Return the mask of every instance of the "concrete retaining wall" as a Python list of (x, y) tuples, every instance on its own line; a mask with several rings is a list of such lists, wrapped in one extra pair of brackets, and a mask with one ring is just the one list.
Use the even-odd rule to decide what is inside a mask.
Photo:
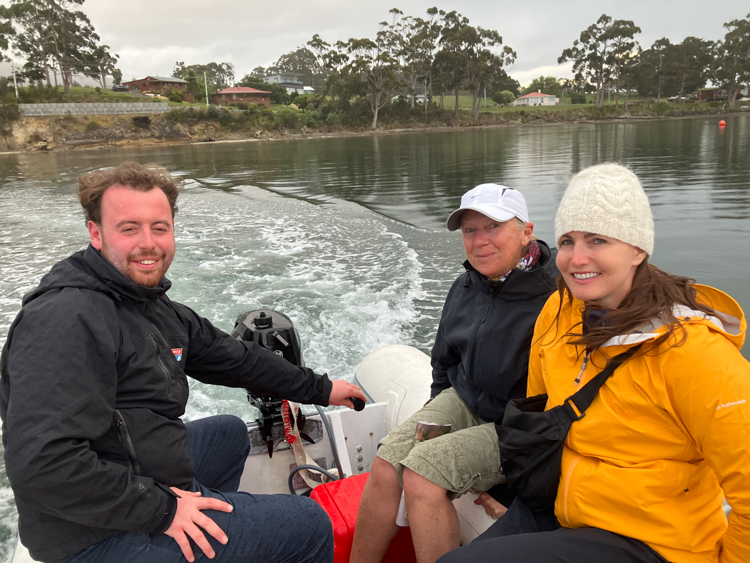
[(153, 103), (54, 103), (18, 104), (20, 116), (56, 116), (69, 114), (73, 115), (130, 114), (151, 114), (168, 112), (169, 108), (167, 102), (157, 102)]

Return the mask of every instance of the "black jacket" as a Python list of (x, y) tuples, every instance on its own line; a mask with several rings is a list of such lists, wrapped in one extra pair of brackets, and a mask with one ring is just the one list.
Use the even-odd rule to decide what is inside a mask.
[(37, 289), (25, 296), (21, 312), (11, 326), (0, 362), (0, 409), (7, 472), (18, 508), (20, 538), (35, 559), (54, 562), (122, 531), (163, 532), (171, 523), (176, 505), (170, 486), (188, 489), (194, 474), (187, 453), (187, 431), (179, 417), (183, 415), (188, 396), (187, 374), (202, 382), (254, 390), (300, 402), (327, 405), (332, 385), (328, 378), (300, 368), (251, 343), (241, 342), (217, 329), (186, 306), (173, 302), (164, 294), (172, 284), (164, 278), (157, 288), (146, 288), (130, 281), (91, 246), (54, 266)]
[(481, 275), (467, 261), (463, 264), (467, 272), (455, 281), (447, 296), (432, 353), (433, 380), (431, 391), (432, 398), (448, 387), (454, 387), (467, 405), (480, 418), (489, 422), (503, 415), (508, 399), (525, 397), (530, 349), (535, 322), (544, 305), (554, 289), (558, 272), (555, 262), (556, 250), (551, 250), (543, 241), (538, 241), (541, 255), (536, 268), (527, 272), (515, 268), (504, 282), (494, 282)]

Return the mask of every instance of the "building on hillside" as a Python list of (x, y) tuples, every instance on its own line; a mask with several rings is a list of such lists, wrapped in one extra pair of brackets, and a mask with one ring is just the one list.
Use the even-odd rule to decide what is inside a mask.
[(167, 95), (170, 90), (177, 90), (182, 92), (183, 100), (191, 102), (194, 100), (193, 94), (187, 91), (187, 82), (179, 78), (171, 77), (148, 76), (144, 78), (122, 83), (130, 91), (150, 92), (162, 95)]
[(285, 88), (287, 94), (297, 93), (298, 94), (304, 94), (309, 92), (304, 85), (302, 80), (300, 78), (302, 74), (290, 72), (283, 73), (265, 76), (263, 79), (267, 84), (278, 84)]
[(247, 103), (262, 104), (270, 108), (270, 96), (271, 92), (259, 90), (248, 87), (230, 87), (211, 95), (211, 103), (215, 105), (227, 106), (228, 105), (235, 105), (238, 103)]
[[(725, 89), (716, 87), (699, 88), (698, 95), (698, 99), (701, 101), (709, 101), (726, 100), (727, 96), (727, 93)], [(748, 85), (740, 88), (738, 97), (741, 97), (750, 95)]]
[(556, 105), (558, 102), (555, 95), (545, 94), (540, 91), (527, 94), (516, 99), (511, 105), (514, 106), (528, 106), (551, 105)]

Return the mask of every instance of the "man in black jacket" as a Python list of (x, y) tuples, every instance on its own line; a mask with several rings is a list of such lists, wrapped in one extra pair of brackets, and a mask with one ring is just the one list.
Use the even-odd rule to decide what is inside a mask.
[(316, 562), (332, 560), (332, 533), (326, 514), (313, 502), (301, 497), (252, 495), (236, 492), (249, 447), (245, 424), (235, 417), (213, 417), (184, 425), (181, 420), (189, 394), (186, 374), (202, 382), (254, 390), (300, 402), (352, 406), (348, 397), (365, 398), (358, 387), (294, 365), (255, 344), (239, 341), (212, 326), (210, 322), (165, 295), (172, 284), (164, 277), (176, 252), (173, 223), (179, 189), (165, 169), (128, 162), (115, 169), (99, 171), (80, 177), (78, 194), (86, 215), (91, 245), (54, 266), (34, 291), (25, 296), (22, 310), (10, 328), (0, 363), (0, 401), (7, 472), (18, 508), (20, 537), (34, 558), (44, 561), (86, 562), (91, 561), (191, 561), (217, 558), (221, 561), (288, 560)]
[[(399, 528), (395, 525), (402, 489), (417, 558), (420, 563), (434, 561), (444, 553), (459, 546), (460, 533), (458, 517), (451, 500), (467, 492), (482, 492), (478, 500), (495, 519), (506, 510), (484, 491), (504, 481), (493, 420), (502, 416), (509, 399), (525, 396), (530, 346), (536, 318), (553, 289), (558, 274), (553, 253), (543, 241), (533, 239), (525, 200), (519, 191), (494, 184), (482, 184), (463, 195), (461, 207), (448, 218), (448, 230), (461, 230), (466, 254), (465, 273), (454, 282), (446, 300), (432, 353), (433, 382), (430, 402), (382, 440), (360, 503), (351, 559), (352, 563), (379, 562)], [(451, 425), (450, 433), (412, 446), (416, 426), (419, 421)]]

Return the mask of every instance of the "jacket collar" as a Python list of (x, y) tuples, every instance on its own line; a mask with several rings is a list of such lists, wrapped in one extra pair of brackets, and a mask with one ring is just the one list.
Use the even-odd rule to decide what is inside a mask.
[(534, 269), (527, 271), (514, 268), (503, 282), (493, 281), (480, 273), (472, 266), (468, 260), (464, 261), (463, 265), (467, 272), (463, 285), (467, 287), (475, 283), (483, 292), (492, 293), (502, 290), (503, 299), (510, 301), (522, 300), (543, 294), (548, 294), (553, 290), (558, 273), (554, 259), (556, 251), (552, 251), (544, 241), (537, 240), (540, 251), (540, 257)]
[[(695, 284), (699, 300), (715, 310), (715, 315), (710, 315), (683, 305), (674, 305), (672, 314), (683, 324), (706, 324), (710, 329), (722, 333), (741, 350), (747, 326), (743, 312), (735, 300), (728, 295), (717, 289), (707, 286)], [(667, 328), (661, 319), (655, 318), (629, 334), (615, 336), (606, 341), (602, 346), (630, 346), (656, 338), (665, 333)], [(581, 311), (585, 308), (583, 302), (574, 299), (573, 306), (575, 310)]]
[(114, 295), (118, 300), (124, 297), (137, 301), (152, 301), (165, 294), (167, 290), (171, 287), (171, 283), (165, 276), (156, 287), (146, 287), (135, 283), (122, 273), (97, 250), (90, 245), (81, 253), (71, 257), (74, 266), (84, 271), (104, 284)]

